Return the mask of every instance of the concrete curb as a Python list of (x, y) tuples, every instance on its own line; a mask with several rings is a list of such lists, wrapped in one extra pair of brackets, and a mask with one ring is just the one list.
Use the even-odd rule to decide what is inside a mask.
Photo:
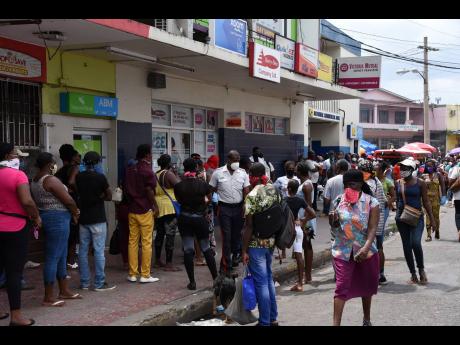
[[(187, 323), (210, 313), (212, 309), (213, 296), (211, 288), (199, 290), (193, 294), (171, 302), (164, 305), (157, 306), (146, 311), (141, 312), (122, 319), (109, 325), (114, 326), (175, 326), (176, 322), (183, 323)], [(274, 280), (281, 284), (296, 275), (297, 271), (297, 266), (295, 262), (291, 262), (287, 265), (281, 266), (274, 263), (273, 268), (273, 272)], [(317, 269), (330, 262), (332, 258), (331, 251), (328, 249), (314, 253), (313, 264), (313, 269)], [(396, 232), (396, 224), (393, 222), (387, 225), (385, 232), (386, 239), (390, 233)]]

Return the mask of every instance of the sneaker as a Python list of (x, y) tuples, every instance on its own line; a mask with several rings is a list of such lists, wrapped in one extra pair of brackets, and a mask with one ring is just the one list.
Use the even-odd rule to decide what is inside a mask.
[(385, 276), (382, 274), (379, 279), (379, 285), (387, 285), (388, 283), (388, 282)]
[(103, 286), (99, 288), (95, 288), (94, 291), (101, 292), (113, 290), (116, 288), (116, 285), (109, 285), (106, 281)]
[(70, 267), (72, 269), (77, 269), (79, 267), (78, 263), (75, 262), (74, 264), (67, 264), (69, 268)]
[(372, 326), (372, 323), (370, 321), (364, 320), (363, 321), (363, 326)]
[(133, 276), (128, 276), (127, 279), (128, 281), (133, 282), (137, 282), (137, 278), (134, 274)]
[(84, 290), (89, 290), (89, 287), (87, 286), (80, 286), (79, 289)]
[(143, 277), (141, 277), (139, 281), (141, 283), (151, 283), (159, 281), (159, 278), (156, 278), (151, 276), (147, 278)]
[(40, 263), (36, 263), (32, 261), (27, 261), (25, 265), (24, 264), (24, 268), (32, 268), (30, 269), (36, 268), (40, 266)]

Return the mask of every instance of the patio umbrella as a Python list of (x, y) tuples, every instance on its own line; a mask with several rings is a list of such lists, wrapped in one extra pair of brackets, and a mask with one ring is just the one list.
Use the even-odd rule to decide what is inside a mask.
[(403, 148), (407, 148), (420, 149), (428, 151), (432, 153), (438, 152), (437, 151), (437, 149), (431, 145), (419, 142), (413, 142), (415, 143), (410, 143), (406, 145), (403, 146)]
[(449, 154), (453, 155), (456, 154), (460, 154), (460, 147), (456, 148), (455, 148), (450, 151)]
[(431, 152), (426, 150), (423, 150), (419, 148), (408, 147), (408, 145), (406, 145), (394, 151), (404, 154), (417, 155), (427, 155), (431, 154)]

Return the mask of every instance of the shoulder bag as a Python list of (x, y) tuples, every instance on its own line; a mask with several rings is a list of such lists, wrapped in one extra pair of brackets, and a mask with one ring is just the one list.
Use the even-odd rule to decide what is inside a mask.
[[(175, 210), (176, 215), (179, 216), (179, 215), (181, 211), (181, 205), (176, 201), (172, 199), (172, 198), (163, 186), (164, 182), (164, 178), (167, 172), (167, 170), (160, 175), (160, 180), (159, 182), (160, 186), (165, 194), (170, 200)], [(161, 178), (162, 176), (163, 178), (162, 180)], [(162, 181), (163, 180), (163, 183)]]
[(406, 204), (405, 189), (405, 184), (401, 179), (400, 181), (401, 193), (404, 205), (404, 208), (402, 214), (401, 214), (399, 219), (400, 221), (409, 225), (415, 227), (417, 226), (421, 216), (423, 215), (422, 211), (410, 206)]

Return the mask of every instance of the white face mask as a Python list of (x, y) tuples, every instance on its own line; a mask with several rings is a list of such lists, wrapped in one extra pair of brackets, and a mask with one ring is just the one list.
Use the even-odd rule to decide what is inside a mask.
[(54, 164), (51, 168), (51, 172), (50, 170), (51, 175), (55, 175), (58, 169), (56, 164)]
[(11, 168), (18, 170), (19, 170), (20, 165), (20, 161), (19, 158), (15, 158), (11, 160), (8, 160), (0, 162), (0, 165), (3, 166)]
[(237, 171), (235, 170), (239, 169), (239, 162), (233, 162), (235, 163), (231, 163), (230, 167), (233, 171)]
[(412, 173), (410, 170), (408, 171), (401, 171), (400, 174), (402, 178), (406, 178), (410, 176)]

